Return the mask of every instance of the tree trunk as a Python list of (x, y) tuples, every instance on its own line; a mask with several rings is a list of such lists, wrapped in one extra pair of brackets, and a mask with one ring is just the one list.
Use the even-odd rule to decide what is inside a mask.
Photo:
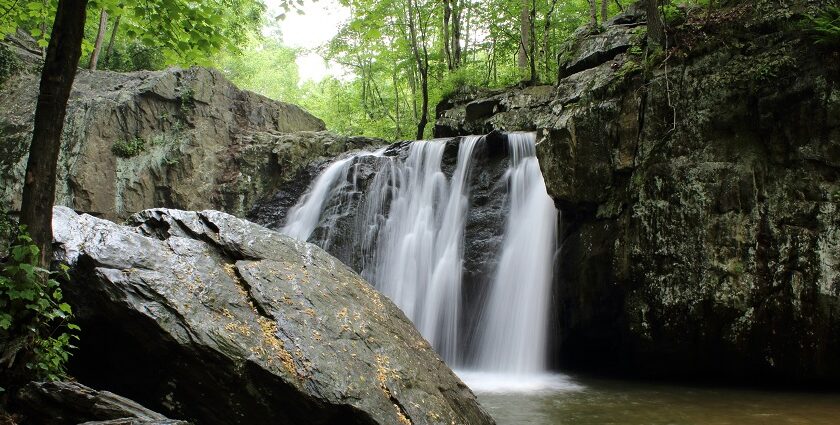
[(108, 59), (110, 58), (113, 47), (118, 29), (121, 17), (121, 15), (118, 15), (114, 23), (108, 45), (106, 49), (105, 55), (103, 59), (106, 65), (108, 64)]
[(601, 0), (601, 18), (602, 24), (606, 24), (606, 22), (608, 19), (609, 15), (608, 8), (608, 4), (609, 0)]
[[(420, 79), (421, 91), (421, 108), (417, 129), (417, 140), (422, 139), (428, 120), (428, 59), (428, 50), (426, 44), (426, 27), (423, 25), (421, 12), (415, 0), (408, 0), (408, 21), (410, 41)], [(419, 48), (422, 42), (422, 56)], [(418, 29), (420, 33), (420, 37), (418, 37)]]
[(597, 0), (588, 0), (589, 5), (590, 19), (590, 26), (593, 28), (597, 27), (598, 23), (597, 16), (597, 9), (596, 4)]
[(528, 68), (528, 52), (530, 29), (529, 19), (530, 13), (529, 0), (521, 0), (520, 21), (520, 34), (519, 47), (517, 59), (517, 64), (520, 69), (524, 71)]
[(453, 0), (452, 31), (452, 36), (451, 40), (453, 60), (453, 67), (456, 69), (461, 66), (461, 58), (462, 54), (461, 45), (461, 36), (462, 6), (461, 0)]
[(397, 68), (398, 67), (394, 66), (392, 74), (392, 83), (394, 87), (395, 101), (394, 100), (395, 118), (395, 140), (402, 138), (401, 120), (400, 101), (399, 82)]
[(528, 36), (529, 41), (528, 45), (529, 47), (530, 83), (535, 84), (538, 79), (536, 64), (536, 36), (535, 31), (536, 9), (536, 0), (532, 0), (529, 15), (529, 38)]
[(664, 26), (658, 5), (658, 0), (645, 0), (645, 6), (647, 17), (648, 37), (654, 42), (662, 46), (665, 44), (665, 35)]
[(443, 22), (443, 36), (444, 54), (447, 63), (447, 67), (450, 71), (454, 69), (450, 35), (450, 24), (452, 12), (450, 0), (443, 0), (444, 7)]
[(420, 140), (423, 139), (426, 126), (428, 122), (428, 105), (429, 101), (428, 82), (428, 71), (427, 67), (423, 67), (420, 71), (421, 89), (421, 93), (422, 99), (421, 103), (422, 107), (420, 119), (418, 123), (417, 134), (416, 140)]
[(100, 15), (99, 26), (97, 35), (95, 41), (94, 48), (91, 54), (89, 65), (89, 70), (96, 70), (99, 56), (106, 31), (108, 15), (105, 9), (102, 9)]
[(33, 135), (27, 166), (23, 191), (20, 221), (27, 229), (34, 242), (41, 249), (41, 265), (48, 266), (51, 258), (52, 228), (52, 208), (55, 196), (57, 164), (66, 112), (66, 107), (81, 55), (81, 45), (84, 34), (87, 0), (59, 0), (56, 14), (46, 54), (46, 59), (42, 69), (39, 94), (35, 113)]
[(545, 72), (548, 74), (550, 69), (551, 55), (550, 57), (549, 47), (550, 33), (552, 18), (557, 2), (557, 0), (552, 0), (550, 7), (548, 11), (545, 16), (545, 19), (543, 33), (542, 58), (543, 58)]

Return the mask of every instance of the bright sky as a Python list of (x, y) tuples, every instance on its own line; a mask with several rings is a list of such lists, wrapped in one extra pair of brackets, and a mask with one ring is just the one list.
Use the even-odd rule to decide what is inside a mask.
[[(305, 0), (303, 8), (306, 14), (300, 15), (293, 11), (275, 25), (281, 32), (284, 45), (313, 51), (300, 55), (297, 60), (300, 76), (302, 81), (310, 80), (319, 81), (328, 75), (341, 76), (346, 72), (339, 64), (328, 64), (314, 49), (329, 41), (338, 31), (340, 24), (351, 18), (349, 9), (344, 7), (336, 0)], [(279, 8), (280, 0), (265, 0), (268, 10), (269, 16), (275, 17), (283, 11)], [(270, 32), (273, 28), (265, 29)]]

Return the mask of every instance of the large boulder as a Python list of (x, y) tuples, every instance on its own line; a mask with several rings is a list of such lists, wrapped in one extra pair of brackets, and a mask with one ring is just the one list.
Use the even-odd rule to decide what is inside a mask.
[[(567, 367), (656, 375), (835, 383), (840, 375), (840, 216), (840, 51), (814, 44), (808, 36), (791, 27), (790, 22), (814, 13), (818, 1), (800, 0), (785, 3), (765, 0), (738, 3), (711, 13), (687, 10), (684, 22), (671, 31), (671, 50), (663, 54), (647, 48), (642, 17), (636, 8), (614, 20), (599, 34), (580, 32), (563, 59), (592, 57), (562, 64), (563, 76), (548, 99), (531, 95), (535, 88), (478, 93), (449, 99), (438, 112), (440, 134), (452, 135), (476, 128), (538, 131), (537, 151), (548, 190), (561, 210), (561, 246), (556, 285), (558, 362)], [(496, 104), (490, 114), (465, 114), (469, 105)], [(504, 103), (502, 99), (525, 99), (526, 103)]]
[(314, 245), (301, 242), (218, 211), (190, 212), (160, 209), (135, 214), (128, 227), (56, 206), (54, 222), (57, 259), (70, 264), (72, 279), (65, 290), (82, 328), (81, 345), (70, 368), (82, 382), (122, 394), (169, 415), (205, 424), (488, 424), (494, 422), (478, 404), (472, 392), (449, 370), (400, 310), (345, 265)]
[[(299, 174), (311, 161), (382, 141), (337, 136), (324, 132), (324, 123), (297, 106), (277, 101), (237, 88), (218, 71), (204, 68), (173, 69), (162, 71), (118, 72), (79, 70), (69, 102), (58, 168), (56, 203), (110, 219), (124, 219), (136, 212), (153, 207), (167, 207), (193, 210), (218, 209), (243, 217), (249, 213), (257, 201), (276, 192), (282, 184), (301, 179)], [(0, 97), (5, 101), (0, 113), (0, 208), (18, 210), (38, 91), (37, 59), (28, 58), (28, 66), (0, 86)]]

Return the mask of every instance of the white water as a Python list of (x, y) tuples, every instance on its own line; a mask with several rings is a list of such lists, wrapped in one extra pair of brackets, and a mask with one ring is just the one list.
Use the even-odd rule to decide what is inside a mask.
[(535, 153), (535, 136), (531, 133), (516, 133), (508, 135), (511, 164), (506, 176), (508, 180), (510, 212), (507, 219), (504, 240), (497, 270), (492, 283), (489, 301), (483, 312), (479, 336), (480, 346), (477, 369), (513, 373), (536, 373), (546, 369), (547, 343), (548, 332), (547, 325), (551, 293), (552, 267), (556, 236), (557, 211), (546, 189)]
[[(450, 180), (440, 168), (446, 144), (444, 140), (420, 141), (410, 143), (406, 159), (382, 156), (384, 149), (372, 154), (384, 159), (364, 192), (364, 202), (357, 204), (346, 201), (359, 193), (354, 161), (370, 152), (337, 161), (325, 169), (299, 203), (290, 212), (284, 233), (303, 240), (309, 239), (316, 228), (322, 227), (331, 233), (337, 216), (355, 213), (354, 247), (361, 251), (361, 273), (401, 308), (448, 364), (467, 369), (459, 374), (478, 391), (506, 391), (565, 390), (573, 387), (563, 376), (547, 373), (547, 325), (552, 277), (552, 259), (555, 248), (557, 212), (546, 190), (535, 154), (535, 135), (530, 133), (508, 135), (510, 164), (503, 181), (508, 188), (506, 201), (509, 211), (504, 227), (504, 236), (497, 264), (486, 265), (493, 271), (489, 290), (477, 329), (476, 359), (466, 359), (463, 313), (462, 281), (464, 258), (464, 235), (469, 206), (472, 163), (475, 147), (484, 141), (482, 136), (464, 137), (459, 146), (457, 164)], [(330, 242), (328, 237), (320, 242), (326, 247)], [(357, 211), (347, 211), (353, 204)]]

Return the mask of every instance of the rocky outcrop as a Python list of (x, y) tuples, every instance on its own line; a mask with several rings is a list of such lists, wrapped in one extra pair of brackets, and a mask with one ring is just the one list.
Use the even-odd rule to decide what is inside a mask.
[(24, 424), (85, 425), (103, 424), (116, 425), (189, 425), (188, 422), (170, 419), (161, 414), (148, 409), (131, 400), (106, 391), (97, 391), (76, 382), (45, 382), (43, 383), (31, 383), (22, 389), (16, 397), (16, 404), (24, 419)]
[[(218, 209), (245, 217), (260, 198), (275, 193), (282, 184), (294, 180), (311, 161), (380, 141), (361, 138), (345, 138), (325, 133), (323, 122), (295, 105), (275, 101), (237, 88), (218, 71), (202, 68), (149, 72), (118, 73), (106, 71), (79, 70), (68, 107), (58, 171), (56, 203), (110, 219), (123, 219), (138, 211), (153, 207), (167, 207), (187, 209)], [(32, 72), (20, 72), (0, 86), (0, 95), (5, 103), (0, 113), (0, 205), (12, 210), (18, 210), (37, 96), (38, 76)]]
[(672, 35), (670, 51), (661, 54), (646, 45), (642, 14), (624, 14), (598, 35), (581, 33), (565, 54), (559, 85), (491, 92), (461, 92), (439, 106), (437, 134), (448, 135), (494, 130), (538, 130), (538, 152), (548, 188), (562, 212), (562, 247), (556, 288), (558, 363), (571, 367), (655, 375), (835, 382), (840, 374), (840, 247), (837, 242), (840, 226), (840, 53), (814, 45), (806, 35), (788, 24), (813, 10), (814, 1), (780, 2), (762, 1), (689, 16)]
[(318, 247), (298, 241), (218, 211), (191, 212), (157, 209), (134, 215), (128, 227), (58, 207), (53, 211), (57, 259), (70, 264), (72, 281), (64, 289), (82, 329), (81, 345), (70, 366), (74, 375), (87, 384), (123, 394), (164, 413), (203, 424), (461, 424), (490, 424), (494, 421), (481, 409), (471, 391), (448, 369), (400, 310), (351, 270)]

